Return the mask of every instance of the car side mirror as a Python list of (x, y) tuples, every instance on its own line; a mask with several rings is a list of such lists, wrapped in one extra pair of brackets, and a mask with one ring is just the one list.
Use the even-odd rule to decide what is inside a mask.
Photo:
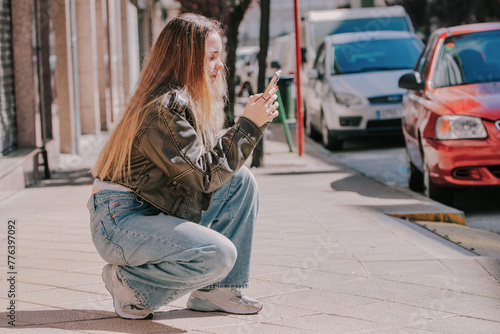
[(398, 84), (399, 87), (404, 89), (413, 90), (423, 90), (425, 85), (423, 84), (425, 83), (421, 81), (420, 73), (414, 71), (414, 72), (407, 73), (400, 77)]
[(309, 69), (307, 73), (307, 77), (310, 79), (316, 80), (321, 78), (321, 76), (320, 72), (316, 69)]

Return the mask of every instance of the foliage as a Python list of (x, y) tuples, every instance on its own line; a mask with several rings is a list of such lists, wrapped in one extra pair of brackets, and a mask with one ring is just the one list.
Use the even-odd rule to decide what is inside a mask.
[(430, 3), (429, 9), (431, 16), (437, 16), (444, 26), (450, 26), (464, 24), (481, 22), (496, 21), (500, 19), (500, 0), (476, 0), (472, 1), (468, 0), (435, 0)]
[(431, 22), (434, 28), (474, 23), (496, 21), (500, 21), (500, 0), (404, 0), (386, 1), (391, 4), (397, 4), (402, 5), (409, 14), (415, 28), (424, 30), (427, 34), (431, 33)]
[(175, 0), (180, 3), (182, 12), (192, 12), (196, 13), (219, 20), (222, 24), (226, 33), (227, 41), (226, 45), (227, 51), (226, 65), (228, 72), (227, 80), (228, 84), (228, 102), (225, 109), (227, 122), (227, 126), (234, 124), (235, 83), (236, 48), (238, 47), (238, 33), (240, 24), (244, 17), (244, 15), (252, 0)]

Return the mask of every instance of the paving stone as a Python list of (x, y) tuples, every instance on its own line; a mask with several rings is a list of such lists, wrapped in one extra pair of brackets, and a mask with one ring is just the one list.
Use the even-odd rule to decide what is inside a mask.
[(276, 321), (270, 322), (273, 324), (292, 327), (293, 328), (298, 328), (304, 330), (311, 330), (315, 333), (334, 333), (339, 334), (348, 333), (363, 332), (372, 329), (382, 328), (385, 326), (380, 323), (356, 319), (349, 317), (344, 317), (326, 314), (316, 314), (318, 315), (305, 316), (287, 320)]
[(397, 261), (369, 261), (363, 262), (365, 269), (371, 274), (375, 276), (382, 277), (389, 275), (393, 276), (398, 275), (402, 276), (413, 275), (439, 275), (450, 274), (449, 269), (443, 265), (439, 260), (423, 260), (403, 261), (399, 260)]
[(452, 334), (475, 334), (496, 333), (500, 333), (500, 322), (480, 319), (464, 317), (452, 317), (454, 318), (449, 318), (437, 320), (432, 322), (428, 323), (424, 329), (431, 331), (438, 331), (443, 333)]
[[(19, 321), (16, 333), (264, 333), (368, 333), (375, 334), (500, 333), (500, 259), (496, 257), (479, 257), (413, 223), (385, 215), (389, 211), (420, 209), (430, 204), (372, 181), (329, 159), (328, 152), (300, 157), (289, 153), (287, 145), (282, 142), (266, 142), (266, 166), (253, 170), (261, 191), (260, 213), (255, 232), (250, 287), (242, 290), (246, 295), (259, 299), (265, 304), (260, 314), (245, 316), (217, 312), (207, 313), (190, 311), (186, 307), (188, 294), (159, 309), (151, 321), (125, 321), (115, 314), (112, 299), (102, 283), (101, 273), (104, 262), (97, 254), (91, 241), (86, 203), (91, 190), (90, 185), (81, 186), (28, 188), (0, 201), (1, 216), (16, 219), (19, 239), (16, 307)], [(6, 272), (5, 255), (0, 251), (0, 269)], [(5, 277), (0, 277), (0, 291), (6, 291), (7, 283)], [(10, 300), (0, 294), (0, 305), (6, 305)], [(5, 318), (6, 312), (0, 312), (0, 318)]]
[(398, 302), (434, 310), (463, 315), (467, 313), (480, 310), (497, 305), (500, 305), (500, 298), (492, 298), (442, 289), (435, 289), (435, 291), (432, 290), (404, 296), (398, 296)]
[(68, 289), (60, 288), (54, 288), (56, 289), (51, 289), (28, 292), (24, 293), (20, 295), (18, 300), (27, 302), (32, 303), (50, 306), (58, 306), (63, 305), (69, 303), (81, 302), (103, 298), (100, 294), (76, 291)]
[(446, 275), (409, 275), (403, 276), (399, 275), (395, 276), (387, 275), (384, 279), (408, 283), (422, 286), (440, 288), (452, 291), (463, 292), (481, 296), (499, 298), (500, 296), (500, 291), (496, 282), (489, 277), (481, 276), (468, 276)]
[(419, 285), (403, 283), (374, 278), (371, 278), (362, 278), (355, 280), (348, 280), (335, 282), (329, 285), (322, 287), (323, 289), (360, 296), (374, 298), (387, 301), (390, 300), (395, 301), (399, 301), (400, 298), (404, 298), (413, 294), (426, 292), (433, 293), (438, 289), (426, 287)]
[(244, 333), (247, 334), (269, 333), (278, 334), (307, 334), (311, 333), (311, 329), (299, 329), (283, 325), (279, 325), (260, 323), (248, 323), (243, 325), (231, 326), (219, 327), (211, 329), (205, 329), (203, 333), (224, 334)]
[(16, 319), (23, 323), (27, 325), (36, 325), (49, 324), (53, 325), (58, 323), (93, 320), (102, 318), (102, 315), (96, 314), (92, 314), (87, 312), (83, 312), (79, 310), (68, 310), (56, 308), (45, 308), (43, 309), (39, 309), (19, 311), (16, 315)]
[(319, 312), (332, 313), (345, 308), (357, 306), (381, 301), (379, 299), (350, 295), (327, 290), (317, 289), (307, 289), (295, 292), (291, 292), (271, 297), (261, 298), (263, 302), (267, 301), (274, 304), (289, 305)]
[(497, 305), (492, 307), (468, 313), (466, 315), (470, 317), (488, 320), (499, 322), (500, 322), (500, 305)]
[(266, 281), (288, 284), (294, 284), (302, 287), (317, 288), (323, 287), (325, 289), (329, 289), (330, 286), (341, 284), (345, 282), (356, 281), (361, 279), (361, 277), (354, 275), (349, 275), (319, 271), (311, 269), (305, 269), (296, 268), (292, 269), (288, 269), (282, 272), (259, 276), (259, 279)]
[(379, 302), (351, 307), (335, 311), (334, 313), (337, 315), (370, 321), (393, 325), (408, 326), (422, 328), (429, 322), (438, 319), (446, 318), (451, 316), (449, 313), (418, 307), (387, 301), (381, 301)]

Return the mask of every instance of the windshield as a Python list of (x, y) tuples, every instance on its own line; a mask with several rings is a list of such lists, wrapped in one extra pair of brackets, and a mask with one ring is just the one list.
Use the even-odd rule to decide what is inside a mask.
[(343, 33), (365, 31), (410, 31), (410, 28), (405, 17), (371, 17), (369, 18), (355, 19), (319, 22), (314, 22), (311, 26), (313, 46), (315, 51), (319, 47), (324, 37), (328, 35)]
[(467, 84), (489, 82), (500, 81), (500, 31), (488, 31), (447, 37), (444, 42), (436, 67), (434, 82), (434, 87), (442, 87)]
[(358, 41), (350, 43), (331, 45), (334, 56), (331, 63), (331, 74), (334, 75), (375, 71), (392, 70), (409, 69), (413, 69), (422, 49), (422, 45), (417, 39), (411, 38), (401, 39)]

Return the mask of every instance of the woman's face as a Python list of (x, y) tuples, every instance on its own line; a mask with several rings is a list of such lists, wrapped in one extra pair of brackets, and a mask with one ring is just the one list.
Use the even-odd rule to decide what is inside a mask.
[(206, 43), (206, 49), (205, 68), (209, 79), (212, 84), (215, 83), (219, 75), (219, 71), (223, 68), (223, 64), (221, 60), (222, 48), (222, 41), (220, 36), (217, 32), (213, 32), (209, 34)]

